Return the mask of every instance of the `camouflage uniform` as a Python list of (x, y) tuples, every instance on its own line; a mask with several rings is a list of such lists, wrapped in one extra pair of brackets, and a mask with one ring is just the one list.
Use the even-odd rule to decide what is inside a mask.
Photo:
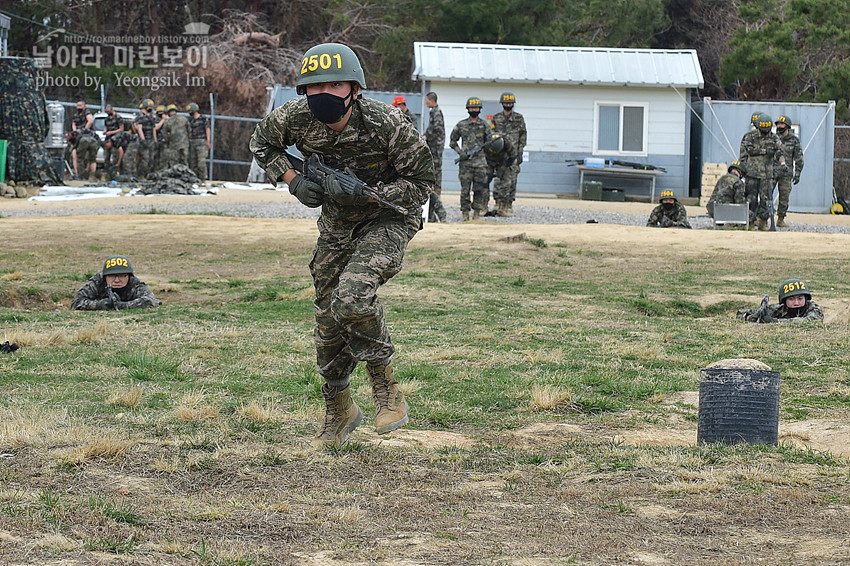
[(84, 128), (79, 128), (74, 133), (74, 144), (77, 154), (78, 169), (77, 174), (82, 179), (88, 179), (90, 165), (96, 161), (97, 153), (100, 146), (100, 141), (96, 134), (91, 130)]
[(189, 133), (189, 120), (183, 115), (174, 113), (170, 115), (161, 128), (160, 134), (164, 143), (162, 165), (165, 168), (178, 164), (188, 165)]
[[(131, 176), (135, 175), (135, 156), (138, 149), (138, 135), (128, 131), (124, 131), (113, 135), (111, 140), (113, 145), (113, 150), (123, 150), (123, 157), (121, 158), (120, 173)], [(133, 152), (130, 151), (131, 146), (135, 148)]]
[(197, 118), (189, 117), (189, 166), (201, 181), (206, 181), (207, 171), (207, 165), (206, 161), (209, 149), (207, 145), (207, 118), (199, 113)]
[(441, 193), (442, 163), (445, 142), (445, 130), (444, 117), (438, 105), (430, 109), (429, 119), (429, 123), (425, 132), (426, 142), (431, 153), (435, 171), (435, 192), (439, 197)]
[(140, 159), (137, 172), (140, 177), (145, 176), (154, 170), (155, 152), (156, 149), (154, 129), (157, 123), (156, 117), (150, 113), (142, 113), (135, 118), (135, 124), (137, 129), (141, 129), (145, 139), (139, 139), (139, 143), (138, 152)]
[(515, 162), (517, 155), (516, 150), (512, 143), (507, 137), (503, 137), (504, 143), (503, 149), (498, 153), (493, 153), (489, 150), (485, 150), (484, 153), (488, 168), (488, 179), (496, 178), (501, 179), (508, 175), (508, 170)]
[(517, 158), (515, 162), (506, 169), (504, 178), (499, 176), (499, 181), (494, 187), (494, 200), (512, 203), (516, 197), (516, 185), (522, 157), (527, 141), (527, 130), (524, 118), (521, 114), (512, 110), (509, 115), (503, 112), (494, 115), (491, 126), (494, 132), (501, 134), (510, 141), (516, 150)]
[(809, 299), (795, 316), (791, 316), (788, 307), (783, 303), (779, 303), (768, 306), (766, 316), (761, 320), (757, 320), (756, 315), (758, 309), (741, 309), (737, 311), (737, 318), (743, 320), (750, 322), (780, 323), (791, 322), (799, 322), (811, 320), (818, 320), (822, 321), (824, 317), (821, 307), (814, 301)]
[(743, 180), (734, 173), (727, 173), (718, 180), (706, 207), (709, 216), (714, 219), (714, 208), (715, 204), (737, 203), (746, 203), (745, 186)]
[(404, 215), (372, 201), (357, 205), (342, 205), (326, 197), (318, 223), (319, 235), (310, 265), (316, 295), (314, 303), (316, 326), (314, 331), (318, 372), (330, 383), (346, 382), (359, 360), (376, 365), (388, 363), (395, 351), (385, 320), (382, 306), (377, 296), (377, 289), (400, 271), (405, 250), (409, 241), (421, 227), (422, 205), (427, 201), (434, 184), (433, 165), (426, 145), (411, 124), (388, 105), (371, 99), (358, 99), (353, 102), (351, 114), (342, 132), (336, 132), (314, 118), (305, 96), (289, 101), (273, 111), (259, 123), (250, 140), (250, 150), (273, 183), (292, 167), (285, 155), (286, 148), (294, 144), (305, 156), (321, 154), (329, 166), (341, 170), (347, 167), (369, 186), (378, 187), (384, 198), (407, 209), (409, 213)]
[(658, 205), (652, 211), (647, 223), (647, 227), (664, 227), (691, 228), (687, 218), (687, 213), (685, 207), (681, 204), (675, 201), (671, 210), (665, 210), (663, 204)]
[[(489, 189), (487, 169), (487, 164), (482, 150), (475, 157), (459, 161), (459, 179), (461, 187), (460, 200), (461, 211), (468, 211), (472, 209), (486, 213), (489, 199)], [(479, 117), (476, 121), (467, 118), (457, 123), (450, 134), (450, 147), (460, 154), (461, 149), (457, 141), (462, 140), (462, 148), (467, 153), (482, 146), (488, 141), (490, 132), (487, 121)], [(470, 187), (473, 193), (472, 202), (470, 198)]]
[[(112, 116), (107, 115), (104, 121), (104, 131), (112, 131), (120, 128), (123, 124), (123, 120), (117, 113), (113, 113)], [(113, 169), (114, 162), (117, 161), (117, 156), (113, 156), (113, 152), (116, 148), (113, 142), (113, 149), (108, 149), (104, 148), (104, 169), (111, 174)], [(104, 144), (111, 139), (118, 134), (113, 134), (105, 137)]]
[[(81, 290), (77, 292), (71, 304), (71, 308), (75, 310), (115, 310), (109, 297), (105, 278), (100, 272), (90, 278)], [(126, 286), (114, 291), (120, 301), (127, 303), (122, 308), (132, 308), (153, 307), (161, 305), (162, 301), (156, 299), (148, 286), (132, 274)]]
[(799, 138), (789, 129), (787, 135), (783, 136), (778, 136), (782, 144), (783, 153), (787, 166), (787, 174), (783, 174), (781, 170), (777, 171), (776, 175), (778, 182), (779, 202), (777, 212), (778, 216), (783, 217), (787, 214), (792, 186), (792, 177), (798, 181), (804, 165), (802, 146)]
[(81, 110), (77, 109), (72, 119), (72, 122), (75, 130), (84, 129), (88, 121), (88, 117), (92, 115), (91, 111), (87, 107)]
[(773, 182), (772, 178), (781, 160), (785, 161), (782, 152), (782, 144), (777, 135), (771, 132), (763, 134), (757, 129), (752, 129), (743, 136), (740, 146), (739, 162), (746, 165), (747, 170), (745, 190), (750, 210), (750, 214), (764, 220), (770, 218), (770, 209), (768, 205)]

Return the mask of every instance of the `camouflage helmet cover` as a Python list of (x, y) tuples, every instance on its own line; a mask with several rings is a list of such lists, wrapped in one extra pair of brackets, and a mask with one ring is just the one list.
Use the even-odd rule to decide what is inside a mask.
[(485, 147), (487, 151), (493, 154), (497, 154), (501, 152), (504, 148), (505, 142), (502, 136), (498, 133), (490, 134), (489, 140), (485, 143)]
[(514, 94), (510, 92), (503, 92), (500, 98), (500, 104), (516, 104), (516, 98)]
[(152, 108), (156, 105), (155, 104), (153, 100), (148, 98), (142, 101), (139, 106), (140, 109), (145, 109)]
[(104, 263), (102, 271), (102, 276), (120, 274), (133, 274), (132, 266), (128, 258), (122, 255), (114, 255), (107, 258)]
[(325, 43), (310, 48), (303, 56), (296, 83), (296, 92), (300, 95), (306, 94), (306, 85), (330, 82), (357, 82), (362, 89), (366, 89), (365, 75), (358, 58), (352, 49), (342, 44), (336, 43)]
[(479, 108), (483, 107), (481, 99), (477, 97), (471, 97), (467, 100), (466, 105), (467, 109), (475, 107)]
[(731, 173), (733, 168), (737, 169), (744, 175), (746, 175), (747, 169), (745, 164), (737, 160), (731, 162), (726, 172)]
[(807, 300), (811, 300), (811, 293), (805, 283), (799, 279), (788, 279), (781, 284), (779, 290), (779, 302), (784, 303), (787, 298), (798, 295), (805, 295)]

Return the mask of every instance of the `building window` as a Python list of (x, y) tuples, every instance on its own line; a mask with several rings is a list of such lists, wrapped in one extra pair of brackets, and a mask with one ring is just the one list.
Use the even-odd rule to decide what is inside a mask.
[(607, 154), (646, 155), (646, 126), (647, 104), (596, 103), (595, 121), (596, 125), (596, 130), (594, 153)]

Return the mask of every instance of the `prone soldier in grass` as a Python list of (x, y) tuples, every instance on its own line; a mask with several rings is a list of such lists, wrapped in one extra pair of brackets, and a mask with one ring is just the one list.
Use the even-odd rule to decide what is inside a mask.
[(821, 308), (812, 298), (811, 292), (805, 283), (799, 279), (789, 279), (780, 284), (778, 298), (779, 304), (769, 305), (769, 295), (765, 296), (760, 307), (756, 309), (742, 309), (737, 312), (737, 318), (748, 322), (763, 323), (774, 323), (797, 322), (812, 320), (823, 320), (824, 316)]
[(83, 288), (77, 292), (71, 304), (71, 308), (77, 310), (118, 310), (160, 306), (162, 302), (154, 297), (153, 293), (145, 283), (134, 276), (132, 266), (128, 258), (122, 255), (112, 255), (105, 260), (101, 273), (96, 274), (89, 279)]
[[(250, 140), (250, 150), (271, 181), (288, 183), (290, 193), (309, 208), (323, 207), (318, 221), (319, 235), (310, 264), (315, 290), (314, 311), (317, 370), (324, 380), (322, 390), (327, 412), (312, 444), (317, 448), (339, 446), (361, 421), (363, 412), (351, 399), (350, 376), (359, 362), (365, 362), (376, 410), (375, 423), (378, 434), (390, 432), (408, 423), (408, 404), (395, 379), (392, 357), (395, 351), (376, 290), (400, 271), (407, 244), (422, 226), (422, 208), (434, 186), (434, 169), (429, 149), (410, 122), (399, 111), (384, 103), (361, 97), (360, 90), (366, 88), (364, 72), (356, 55), (348, 46), (328, 42), (309, 49), (303, 57), (295, 87), (300, 97), (281, 105), (259, 123)], [(308, 158), (320, 155), (325, 165), (358, 178), (377, 192), (384, 204), (364, 194), (349, 194), (334, 174), (325, 175), (322, 185), (306, 177), (287, 156), (286, 149), (293, 144)]]
[(680, 204), (674, 194), (672, 190), (663, 190), (660, 195), (660, 204), (652, 210), (647, 223), (647, 227), (661, 227), (665, 228), (670, 227), (691, 229), (691, 226), (687, 218), (687, 212), (684, 206)]

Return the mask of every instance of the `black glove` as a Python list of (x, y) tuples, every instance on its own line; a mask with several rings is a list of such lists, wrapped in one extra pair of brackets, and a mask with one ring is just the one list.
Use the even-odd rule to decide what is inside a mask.
[(795, 174), (792, 181), (794, 185), (798, 184), (800, 180), (800, 174), (798, 173), (796, 174)]
[[(329, 199), (342, 206), (364, 206), (370, 198), (362, 194), (358, 195), (349, 194), (344, 191), (335, 175), (327, 175), (323, 183), (323, 188)], [(347, 166), (343, 172), (348, 176), (357, 179), (355, 174)]]
[(128, 308), (128, 302), (118, 300), (120, 301), (116, 301), (114, 305), (116, 309), (121, 310)]
[(458, 155), (461, 160), (465, 160), (468, 156), (468, 152), (466, 150), (462, 149), (461, 149), (459, 150), (458, 151)]
[(99, 299), (96, 303), (96, 310), (112, 310), (112, 302), (110, 298)]
[(294, 196), (303, 204), (311, 208), (315, 208), (322, 205), (324, 198), (324, 191), (321, 186), (307, 179), (302, 174), (297, 174), (289, 184), (289, 191)]
[(788, 166), (786, 165), (781, 165), (779, 169), (779, 175), (785, 177), (783, 176), (787, 176), (790, 174), (790, 170)]

